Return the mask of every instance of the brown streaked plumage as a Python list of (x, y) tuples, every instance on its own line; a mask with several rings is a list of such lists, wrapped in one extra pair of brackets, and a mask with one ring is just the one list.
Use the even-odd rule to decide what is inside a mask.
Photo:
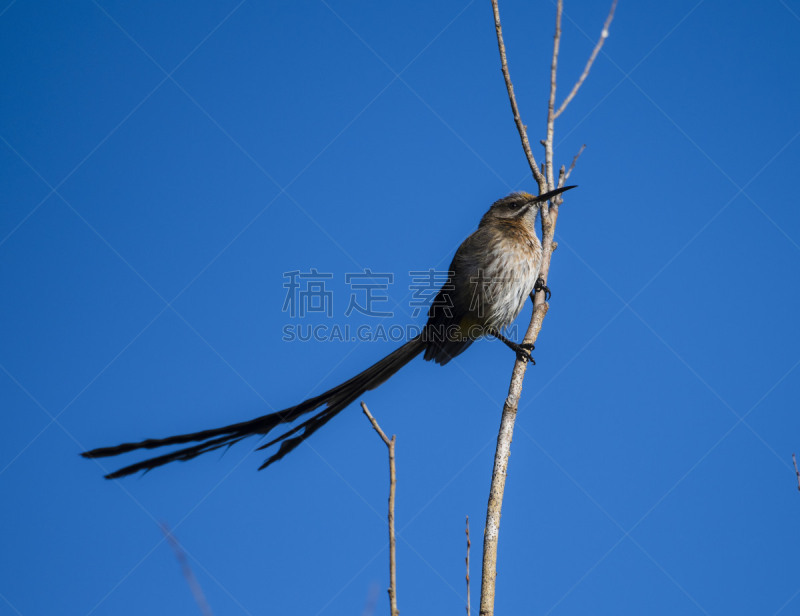
[(260, 470), (282, 458), (367, 391), (379, 386), (415, 357), (424, 351), (424, 358), (443, 365), (464, 351), (480, 336), (495, 335), (518, 353), (526, 354), (527, 350), (499, 335), (500, 331), (514, 321), (537, 286), (542, 256), (542, 247), (535, 230), (535, 223), (541, 203), (574, 186), (568, 186), (537, 196), (526, 193), (514, 193), (495, 202), (481, 219), (478, 229), (461, 244), (451, 264), (449, 279), (432, 303), (425, 328), (422, 333), (351, 379), (321, 394), (292, 407), (247, 421), (209, 430), (94, 449), (82, 454), (86, 459), (113, 456), (141, 449), (151, 449), (174, 445), (194, 444), (125, 467), (107, 475), (109, 479), (149, 470), (176, 460), (186, 461), (207, 452), (230, 446), (250, 436), (267, 434), (278, 425), (291, 423), (307, 413), (318, 411), (309, 418), (258, 448), (263, 449), (279, 444), (280, 448), (261, 465)]

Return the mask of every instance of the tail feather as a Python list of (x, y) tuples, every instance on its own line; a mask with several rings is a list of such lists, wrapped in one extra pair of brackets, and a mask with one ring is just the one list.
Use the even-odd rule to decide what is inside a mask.
[[(231, 446), (246, 437), (245, 436), (233, 437), (226, 435), (194, 446), (181, 449), (165, 454), (144, 460), (144, 461), (132, 464), (105, 475), (105, 479), (114, 479), (129, 475), (141, 471), (147, 472), (153, 469), (173, 461), (186, 461), (205, 453), (219, 449), (227, 446)], [(90, 458), (100, 456), (88, 455), (94, 452), (92, 451), (81, 454), (85, 457)]]
[(425, 343), (421, 336), (417, 336), (381, 360), (347, 381), (317, 396), (308, 399), (295, 406), (250, 420), (218, 428), (157, 439), (150, 439), (94, 449), (80, 454), (86, 458), (97, 458), (114, 456), (142, 449), (149, 449), (191, 443), (198, 443), (127, 466), (106, 475), (107, 479), (117, 478), (143, 471), (148, 471), (174, 461), (186, 461), (208, 452), (232, 445), (249, 436), (266, 434), (279, 425), (293, 422), (301, 416), (324, 406), (323, 409), (302, 423), (288, 430), (258, 449), (263, 449), (279, 443), (281, 448), (262, 464), (260, 470), (279, 460), (289, 453), (365, 392), (379, 386), (425, 349)]
[[(329, 408), (315, 415), (304, 423), (304, 429), (300, 435), (288, 439), (288, 433), (274, 440), (273, 444), (280, 442), (281, 444), (277, 452), (271, 456), (260, 466), (258, 470), (262, 470), (286, 456), (330, 420), (338, 414), (344, 407), (336, 409)], [(257, 448), (260, 450), (264, 446)]]

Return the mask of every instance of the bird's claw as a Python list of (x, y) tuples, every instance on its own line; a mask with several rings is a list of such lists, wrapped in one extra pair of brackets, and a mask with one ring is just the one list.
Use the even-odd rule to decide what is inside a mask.
[(526, 362), (529, 361), (535, 365), (535, 361), (531, 355), (531, 351), (535, 348), (533, 343), (530, 342), (516, 343), (503, 336), (498, 330), (491, 330), (490, 334), (501, 341), (515, 352), (518, 360)]
[(543, 291), (545, 295), (545, 301), (549, 301), (551, 296), (551, 292), (544, 282), (543, 278), (540, 277), (535, 281), (534, 292)]
[(517, 358), (522, 361), (529, 361), (533, 365), (537, 364), (531, 354), (531, 353), (535, 348), (533, 343), (521, 343), (517, 345)]

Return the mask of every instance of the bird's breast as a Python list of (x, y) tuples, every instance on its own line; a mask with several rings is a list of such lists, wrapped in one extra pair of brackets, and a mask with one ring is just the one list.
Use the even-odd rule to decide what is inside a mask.
[(502, 329), (516, 319), (533, 289), (539, 274), (542, 256), (542, 248), (538, 238), (524, 230), (510, 226), (495, 235), (494, 241), (487, 244), (478, 282), (474, 287), (474, 301), (470, 311), (488, 328)]

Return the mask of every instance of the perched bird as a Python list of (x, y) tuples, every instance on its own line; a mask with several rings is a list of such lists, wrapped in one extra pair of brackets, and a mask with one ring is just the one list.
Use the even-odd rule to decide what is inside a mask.
[(523, 192), (513, 193), (495, 202), (483, 216), (477, 229), (459, 247), (450, 266), (448, 280), (434, 299), (429, 310), (427, 322), (421, 333), (387, 356), (347, 381), (325, 392), (286, 409), (249, 420), (214, 429), (94, 449), (81, 454), (88, 459), (113, 456), (141, 449), (152, 449), (173, 445), (194, 444), (127, 466), (105, 476), (110, 479), (150, 470), (176, 460), (186, 461), (204, 453), (232, 445), (250, 436), (267, 434), (281, 424), (288, 424), (313, 411), (318, 412), (258, 448), (263, 449), (279, 444), (279, 449), (260, 466), (259, 471), (285, 456), (368, 390), (376, 388), (419, 354), (424, 353), (424, 358), (443, 365), (467, 349), (477, 338), (494, 335), (526, 360), (530, 358), (531, 346), (514, 343), (503, 336), (501, 330), (515, 320), (528, 298), (537, 290), (549, 291), (539, 276), (542, 258), (542, 246), (534, 227), (541, 204), (574, 186), (567, 186), (536, 196)]

